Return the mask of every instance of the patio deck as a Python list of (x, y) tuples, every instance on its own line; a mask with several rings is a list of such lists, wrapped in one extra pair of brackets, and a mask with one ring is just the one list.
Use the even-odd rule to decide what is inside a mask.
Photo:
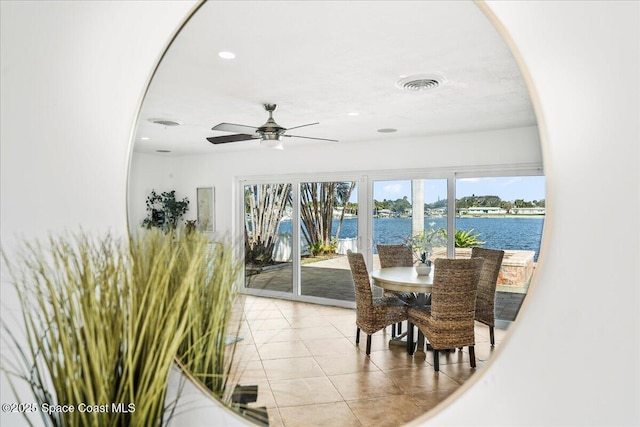
[[(313, 296), (345, 301), (355, 301), (354, 289), (351, 274), (346, 256), (339, 256), (332, 259), (306, 264), (301, 267), (301, 294), (307, 296)], [(252, 289), (262, 289), (283, 292), (291, 292), (291, 265), (287, 264), (280, 268), (267, 271), (251, 276), (248, 287)], [(511, 321), (515, 320), (526, 294), (512, 292), (496, 291), (496, 297), (495, 314), (497, 322), (495, 327), (506, 328)], [(380, 268), (379, 260), (376, 253), (373, 262), (373, 269)], [(382, 290), (378, 287), (373, 294), (381, 294)]]

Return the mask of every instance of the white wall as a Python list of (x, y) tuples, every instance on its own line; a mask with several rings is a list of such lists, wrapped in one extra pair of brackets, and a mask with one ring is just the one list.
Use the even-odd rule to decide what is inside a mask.
[(538, 128), (534, 126), (496, 131), (434, 136), (418, 140), (397, 139), (386, 142), (330, 143), (298, 147), (292, 141), (283, 151), (264, 148), (257, 151), (239, 151), (210, 155), (168, 157), (134, 152), (130, 183), (132, 187), (148, 189), (147, 193), (137, 194), (135, 201), (131, 199), (130, 220), (132, 224), (139, 224), (146, 215), (144, 201), (154, 185), (154, 179), (159, 178), (155, 171), (166, 170), (161, 178), (166, 179), (171, 175), (173, 187), (162, 190), (175, 190), (179, 197), (187, 196), (193, 203), (184, 219), (195, 219), (196, 187), (214, 186), (216, 190), (216, 227), (219, 232), (229, 231), (231, 227), (232, 188), (235, 178), (242, 177), (281, 174), (345, 172), (379, 170), (397, 170), (521, 164), (542, 164), (542, 156)]
[[(548, 212), (540, 264), (534, 284), (518, 322), (485, 375), (474, 379), (475, 384), (433, 419), (433, 425), (639, 425), (640, 343), (639, 243), (640, 153), (639, 134), (640, 2), (573, 2), (491, 2), (491, 7), (513, 37), (530, 72), (546, 123), (544, 161), (549, 185), (547, 197)], [(126, 200), (125, 181), (129, 140), (135, 109), (147, 78), (167, 40), (189, 8), (189, 2), (0, 2), (1, 28), (1, 245), (10, 252), (15, 233), (43, 237), (48, 230), (76, 229), (125, 231)], [(595, 200), (600, 208), (576, 215), (576, 208)], [(17, 425), (16, 418), (2, 412), (1, 425)], [(2, 403), (14, 400), (3, 382), (1, 392)]]
[(135, 153), (131, 158), (128, 187), (128, 213), (129, 229), (133, 233), (141, 226), (142, 222), (147, 215), (146, 206), (146, 200), (153, 189), (158, 194), (167, 191), (176, 190), (176, 199), (180, 200), (187, 196), (190, 202), (189, 210), (183, 219), (196, 219), (197, 208), (195, 186), (192, 193), (187, 194), (176, 188), (175, 167), (173, 159), (164, 155), (156, 154), (143, 154)]

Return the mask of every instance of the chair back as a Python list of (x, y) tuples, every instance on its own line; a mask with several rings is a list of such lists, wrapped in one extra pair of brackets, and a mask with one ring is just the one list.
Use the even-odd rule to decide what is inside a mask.
[(398, 267), (411, 267), (414, 263), (413, 254), (411, 250), (408, 246), (399, 244), (395, 245), (384, 245), (378, 244), (377, 249), (379, 256), (380, 264), (381, 268)]
[(479, 321), (490, 326), (494, 326), (495, 295), (498, 277), (504, 255), (504, 251), (474, 247), (472, 249), (471, 258), (483, 258), (484, 261), (478, 285), (475, 320)]
[(472, 335), (474, 323), (477, 288), (484, 260), (480, 258), (470, 259), (449, 259), (439, 258), (434, 261), (435, 268), (432, 292), (431, 309), (432, 318), (445, 329), (461, 329), (469, 327)]
[(354, 284), (356, 308), (357, 316), (359, 317), (364, 313), (371, 313), (373, 309), (373, 297), (368, 270), (363, 255), (360, 253), (356, 253), (348, 249), (347, 255)]

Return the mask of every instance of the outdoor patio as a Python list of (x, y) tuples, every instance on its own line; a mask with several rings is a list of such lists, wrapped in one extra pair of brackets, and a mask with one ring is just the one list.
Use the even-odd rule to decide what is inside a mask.
[[(338, 256), (332, 259), (305, 264), (301, 268), (301, 294), (305, 296), (321, 297), (341, 301), (354, 301), (355, 297), (352, 279), (346, 256)], [(284, 263), (277, 268), (269, 269), (248, 277), (247, 282), (247, 287), (253, 289), (261, 289), (282, 292), (291, 292), (292, 263)], [(499, 290), (496, 294), (495, 316), (498, 321), (496, 326), (506, 328), (509, 322), (515, 320), (526, 294), (522, 292), (511, 292)], [(374, 254), (373, 269), (380, 268), (378, 256)], [(374, 288), (374, 295), (381, 295), (383, 291), (379, 288)]]

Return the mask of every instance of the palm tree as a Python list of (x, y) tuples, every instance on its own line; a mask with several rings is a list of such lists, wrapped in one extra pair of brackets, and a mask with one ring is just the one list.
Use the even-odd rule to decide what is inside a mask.
[(336, 239), (338, 238), (341, 230), (344, 217), (344, 208), (350, 197), (355, 186), (355, 182), (322, 182), (320, 183), (305, 183), (301, 184), (300, 198), (301, 202), (300, 213), (303, 226), (301, 231), (309, 247), (315, 252), (322, 252), (327, 250), (332, 247), (331, 237), (332, 233), (334, 207), (340, 204), (344, 207), (341, 213), (336, 234)]
[(273, 256), (278, 230), (281, 220), (284, 215), (286, 207), (291, 205), (291, 184), (264, 184), (260, 185), (245, 186), (245, 259), (248, 264), (264, 265), (273, 263)]

